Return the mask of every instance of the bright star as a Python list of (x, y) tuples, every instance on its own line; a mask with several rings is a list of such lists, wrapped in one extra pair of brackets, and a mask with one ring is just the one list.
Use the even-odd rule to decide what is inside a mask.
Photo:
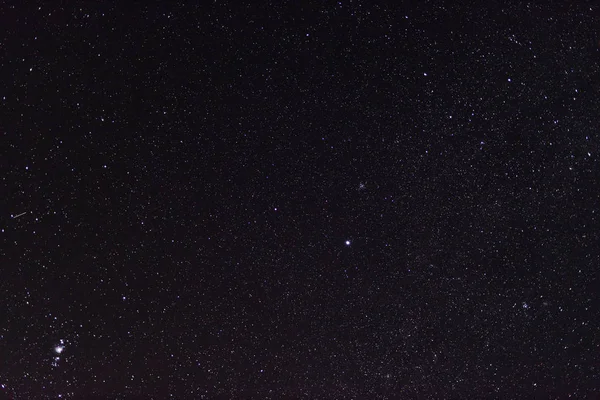
[(57, 354), (61, 354), (63, 352), (64, 348), (64, 346), (56, 346), (54, 349), (54, 350)]
[(351, 243), (349, 240), (346, 240), (345, 243), (348, 247)]

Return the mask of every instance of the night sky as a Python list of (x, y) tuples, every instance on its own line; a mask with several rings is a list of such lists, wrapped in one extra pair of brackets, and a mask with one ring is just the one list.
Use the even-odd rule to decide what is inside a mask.
[(564, 2), (417, 2), (391, 6), (348, 0), (337, 2), (204, 2), (162, 6), (93, 2), (2, 2), (0, 12), (0, 399), (65, 399), (596, 399), (600, 398), (600, 316), (598, 302), (600, 248), (600, 7)]

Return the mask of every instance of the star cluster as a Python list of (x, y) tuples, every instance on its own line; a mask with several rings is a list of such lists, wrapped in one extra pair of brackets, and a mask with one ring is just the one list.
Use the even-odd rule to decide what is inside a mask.
[(599, 214), (600, 16), (596, 5), (518, 2), (421, 2), (393, 6), (357, 1), (324, 3), (268, 2), (253, 5), (221, 1), (195, 4), (129, 5), (97, 2), (51, 3), (26, 2), (0, 5), (1, 46), (0, 73), (0, 289), (0, 395), (13, 399), (332, 399), (591, 398), (599, 395), (600, 336), (597, 294), (600, 257)]

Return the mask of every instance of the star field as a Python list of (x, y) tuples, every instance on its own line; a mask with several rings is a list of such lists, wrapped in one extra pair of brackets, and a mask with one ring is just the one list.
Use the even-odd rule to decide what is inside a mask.
[(600, 158), (600, 7), (579, 4), (504, 2), (426, 2), (389, 6), (357, 1), (323, 3), (267, 2), (255, 5), (217, 1), (210, 4), (148, 5), (29, 2), (0, 4), (0, 78), (0, 399), (568, 399), (591, 399), (600, 396), (600, 347), (598, 298)]

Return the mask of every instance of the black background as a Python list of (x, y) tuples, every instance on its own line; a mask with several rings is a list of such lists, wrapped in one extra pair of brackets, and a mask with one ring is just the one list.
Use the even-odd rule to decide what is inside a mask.
[[(343, 0), (329, 3), (280, 2), (126, 6), (84, 2), (39, 3), (5, 2), (0, 8), (0, 373), (1, 393), (16, 399), (76, 399), (346, 398), (433, 399), (482, 398), (596, 398), (599, 394), (598, 277), (600, 20), (597, 7), (557, 3), (487, 2), (416, 2), (393, 6)], [(66, 347), (59, 356), (52, 351), (63, 339)]]

